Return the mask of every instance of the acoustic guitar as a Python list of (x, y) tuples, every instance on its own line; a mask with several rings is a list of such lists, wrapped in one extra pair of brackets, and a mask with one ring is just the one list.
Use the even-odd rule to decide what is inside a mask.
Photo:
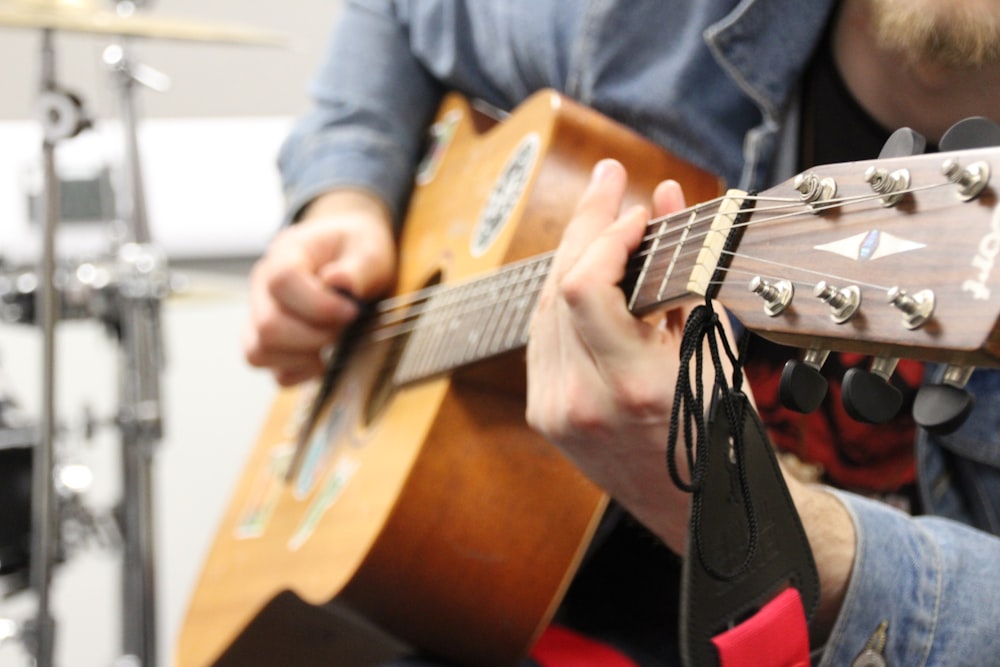
[(341, 346), (323, 383), (311, 390), (288, 390), (280, 394), (222, 521), (190, 604), (177, 651), (179, 665), (370, 665), (413, 647), (468, 665), (511, 665), (524, 655), (556, 609), (605, 507), (606, 497), (523, 423), (524, 352), (530, 316), (564, 222), (598, 158), (617, 157), (634, 177), (629, 199), (646, 202), (655, 183), (667, 176), (682, 181), (688, 198), (701, 204), (651, 222), (622, 284), (627, 305), (638, 316), (657, 313), (683, 297), (707, 296), (718, 300), (748, 328), (774, 340), (807, 349), (816, 360), (828, 349), (873, 354), (883, 370), (898, 356), (938, 361), (956, 368), (999, 365), (998, 286), (994, 264), (1000, 248), (1000, 213), (992, 180), (998, 149), (981, 149), (820, 166), (759, 194), (730, 191), (719, 197), (719, 182), (597, 114), (546, 91), (531, 98), (502, 123), (489, 127), (464, 99), (448, 98), (431, 133), (438, 137), (418, 175), (403, 237), (399, 286), (394, 296), (375, 304)]
[(606, 504), (606, 497), (524, 423), (524, 347), (533, 301), (546, 270), (529, 259), (554, 248), (596, 161), (615, 156), (633, 172), (630, 201), (648, 203), (656, 182), (669, 176), (680, 181), (697, 201), (719, 195), (720, 180), (673, 157), (631, 131), (549, 90), (531, 97), (499, 124), (457, 94), (447, 97), (430, 132), (430, 144), (418, 175), (403, 229), (396, 295), (374, 305), (342, 348), (324, 385), (280, 392), (225, 513), (190, 602), (177, 649), (177, 665), (366, 665), (413, 645), (467, 665), (511, 664), (524, 654), (557, 607)]

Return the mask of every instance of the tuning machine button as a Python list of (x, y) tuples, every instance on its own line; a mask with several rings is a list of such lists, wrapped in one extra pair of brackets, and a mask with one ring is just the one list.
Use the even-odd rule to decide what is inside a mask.
[(764, 302), (764, 312), (771, 317), (777, 316), (787, 308), (794, 295), (794, 287), (792, 283), (786, 280), (772, 282), (755, 275), (748, 284), (748, 290), (760, 296)]
[(860, 289), (856, 286), (850, 286), (843, 288), (838, 288), (825, 281), (821, 281), (814, 286), (814, 295), (829, 305), (831, 309), (831, 319), (838, 324), (844, 323), (855, 314), (861, 303), (861, 296)]
[(948, 152), (970, 149), (991, 147), (1000, 145), (1000, 125), (989, 119), (981, 116), (974, 116), (957, 122), (953, 125), (943, 134), (939, 143), (939, 151)]
[(898, 359), (887, 357), (875, 357), (870, 370), (855, 368), (850, 369), (845, 373), (842, 384), (842, 399), (845, 409), (852, 418), (863, 423), (876, 424), (885, 423), (898, 413), (903, 401), (902, 392), (888, 381), (898, 364)]
[(975, 403), (975, 398), (965, 387), (973, 371), (973, 367), (957, 366), (947, 366), (941, 383), (924, 385), (917, 392), (913, 407), (913, 414), (915, 422), (933, 434), (943, 435), (955, 431), (965, 420), (971, 412)]
[(779, 401), (787, 408), (794, 411), (807, 414), (817, 409), (825, 397), (828, 389), (828, 382), (819, 371), (829, 355), (829, 351), (812, 348), (806, 351), (803, 360), (789, 360), (785, 365), (782, 372), (779, 385)]
[(880, 160), (910, 157), (923, 154), (926, 148), (926, 138), (922, 135), (909, 127), (902, 127), (893, 132), (884, 144), (878, 156)]

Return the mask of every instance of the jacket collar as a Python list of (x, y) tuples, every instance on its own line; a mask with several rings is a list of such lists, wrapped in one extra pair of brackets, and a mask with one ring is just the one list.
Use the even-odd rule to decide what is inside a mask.
[(754, 100), (768, 121), (778, 122), (798, 84), (799, 78), (823, 32), (837, 0), (745, 0), (724, 18), (706, 29), (704, 37), (716, 60), (742, 90)]

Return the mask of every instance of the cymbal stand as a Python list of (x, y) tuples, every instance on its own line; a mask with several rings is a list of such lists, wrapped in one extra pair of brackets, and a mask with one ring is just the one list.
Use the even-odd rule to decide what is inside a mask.
[(47, 29), (42, 31), (41, 64), (41, 86), (38, 109), (42, 130), (43, 190), (42, 245), (39, 269), (39, 289), (36, 303), (38, 320), (42, 333), (42, 394), (38, 440), (34, 447), (32, 470), (32, 543), (29, 568), (32, 587), (37, 597), (36, 617), (24, 633), (37, 667), (52, 667), (55, 633), (55, 622), (50, 609), (50, 592), (53, 568), (56, 560), (56, 542), (58, 527), (54, 483), (54, 440), (56, 429), (55, 406), (55, 331), (58, 318), (58, 299), (54, 282), (55, 264), (55, 233), (60, 214), (59, 186), (56, 167), (56, 147), (59, 142), (75, 135), (87, 125), (79, 99), (58, 87), (55, 75), (54, 33)]
[(120, 412), (118, 418), (122, 439), (123, 474), (122, 527), (124, 542), (123, 583), (123, 644), (125, 653), (120, 663), (156, 667), (156, 614), (152, 459), (156, 445), (162, 436), (162, 419), (160, 395), (160, 374), (163, 364), (160, 303), (170, 290), (165, 254), (151, 244), (139, 155), (134, 94), (135, 83), (145, 83), (140, 73), (149, 70), (136, 65), (123, 45), (114, 45), (105, 50), (105, 61), (111, 69), (118, 90), (125, 145), (123, 167), (126, 183), (121, 214), (126, 224), (124, 241), (117, 250), (118, 287), (117, 330), (121, 342)]

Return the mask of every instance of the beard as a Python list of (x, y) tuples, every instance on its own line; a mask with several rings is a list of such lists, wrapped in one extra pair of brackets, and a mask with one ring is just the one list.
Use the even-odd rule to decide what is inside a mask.
[(882, 47), (898, 52), (911, 61), (941, 65), (961, 69), (971, 69), (1000, 64), (1000, 4), (992, 0), (869, 0), (872, 22), (878, 42)]

